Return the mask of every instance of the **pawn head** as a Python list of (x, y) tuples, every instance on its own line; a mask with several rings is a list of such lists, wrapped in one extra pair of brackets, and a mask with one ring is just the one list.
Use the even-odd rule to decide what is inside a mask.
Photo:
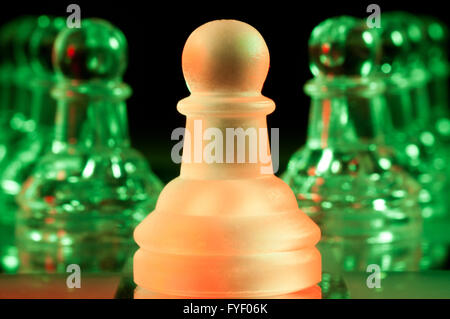
[(382, 25), (378, 32), (379, 32), (382, 44), (381, 71), (387, 75), (391, 75), (397, 73), (407, 73), (414, 69), (425, 69), (424, 65), (429, 47), (426, 34), (425, 25), (420, 19), (413, 15), (406, 12), (388, 12), (383, 14)]
[(191, 33), (185, 45), (182, 57), (182, 66), (185, 79), (191, 93), (252, 92), (261, 92), (269, 67), (269, 52), (266, 44), (260, 33), (249, 24), (235, 20), (215, 20), (201, 26)]
[(444, 49), (448, 46), (449, 34), (448, 26), (441, 21), (433, 17), (429, 16), (426, 16), (421, 18), (425, 28), (425, 35), (428, 41)]
[(53, 50), (53, 64), (57, 72), (67, 79), (84, 81), (89, 80), (116, 80), (121, 78), (127, 66), (127, 44), (126, 39), (121, 31), (106, 21), (98, 19), (84, 19), (81, 28), (66, 28), (57, 36)]
[(33, 70), (38, 76), (47, 75), (53, 75), (55, 70), (54, 70), (51, 57), (52, 55), (52, 49), (57, 36), (65, 26), (65, 20), (60, 17), (52, 17), (43, 15), (38, 18), (37, 28), (32, 33), (30, 41), (30, 56), (31, 66)]
[(342, 16), (328, 19), (321, 23), (312, 31), (309, 41), (310, 69), (314, 76), (368, 76), (375, 68), (379, 52), (379, 41), (376, 32), (372, 29), (368, 28), (364, 21), (348, 16)]

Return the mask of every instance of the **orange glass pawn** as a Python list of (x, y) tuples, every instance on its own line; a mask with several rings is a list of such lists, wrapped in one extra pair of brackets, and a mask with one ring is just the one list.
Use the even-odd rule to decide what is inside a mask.
[[(135, 298), (320, 298), (321, 256), (315, 246), (320, 238), (320, 230), (305, 213), (299, 210), (295, 196), (287, 184), (273, 174), (268, 138), (266, 115), (275, 110), (274, 102), (260, 93), (269, 69), (269, 53), (265, 41), (257, 30), (245, 23), (234, 20), (217, 20), (202, 25), (190, 35), (184, 48), (182, 62), (184, 76), (191, 95), (178, 103), (177, 109), (187, 117), (181, 174), (167, 185), (161, 193), (154, 211), (136, 228), (134, 237), (140, 247), (134, 257), (134, 280), (138, 286)], [(228, 134), (231, 128), (236, 133), (241, 129), (249, 134), (240, 143), (237, 135)], [(269, 153), (268, 161), (252, 157), (256, 149), (256, 154)]]

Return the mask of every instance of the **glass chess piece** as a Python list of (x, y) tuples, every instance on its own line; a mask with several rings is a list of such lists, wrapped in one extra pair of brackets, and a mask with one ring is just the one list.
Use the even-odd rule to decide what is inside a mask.
[(431, 114), (430, 97), (427, 85), (432, 77), (425, 63), (424, 54), (426, 41), (420, 20), (409, 14), (401, 12), (388, 12), (383, 15), (383, 28), (378, 29), (383, 47), (379, 72), (387, 88), (384, 93), (394, 128), (389, 138), (389, 143), (396, 151), (401, 164), (419, 183), (421, 187), (419, 197), (424, 223), (424, 237), (422, 250), (421, 269), (438, 268), (442, 267), (447, 257), (447, 246), (442, 239), (447, 235), (447, 230), (439, 226), (448, 218), (447, 169), (446, 164), (449, 160), (445, 145), (434, 132)]
[[(450, 123), (448, 85), (449, 70), (448, 53), (448, 27), (443, 23), (434, 17), (426, 16), (419, 19), (418, 23), (423, 30), (422, 32), (424, 40), (421, 44), (421, 52), (425, 67), (428, 71), (430, 75), (427, 85), (427, 89), (429, 98), (430, 116), (430, 120), (428, 124), (428, 130), (432, 135), (427, 134), (428, 138), (433, 137), (441, 146), (441, 151), (446, 154), (440, 156), (445, 158), (445, 164), (450, 160)], [(446, 196), (446, 219), (445, 226), (450, 228), (450, 199)], [(450, 167), (446, 164), (446, 190), (450, 185)], [(446, 243), (450, 246), (450, 237), (447, 235)]]
[(0, 163), (6, 154), (7, 142), (11, 133), (10, 120), (13, 114), (11, 99), (12, 101), (12, 78), (14, 70), (12, 60), (11, 48), (12, 42), (11, 36), (13, 33), (12, 28), (13, 23), (4, 24), (0, 29), (0, 124), (2, 128), (0, 131)]
[[(55, 74), (51, 64), (51, 52), (54, 41), (58, 33), (62, 30), (65, 25), (65, 20), (62, 18), (54, 18), (47, 16), (39, 16), (37, 26), (30, 35), (28, 43), (24, 46), (27, 50), (32, 73), (27, 83), (31, 92), (30, 105), (30, 119), (33, 123), (34, 129), (23, 136), (11, 149), (0, 166), (0, 202), (9, 207), (3, 212), (12, 215), (15, 214), (16, 203), (15, 198), (18, 194), (23, 183), (30, 174), (35, 164), (42, 155), (51, 149), (53, 129), (56, 107), (56, 102), (50, 95), (50, 90), (55, 83)], [(11, 216), (11, 220), (15, 217)]]
[(126, 100), (131, 94), (131, 88), (121, 81), (127, 65), (127, 42), (122, 32), (107, 22), (99, 19), (84, 19), (81, 28), (65, 29), (58, 34), (53, 49), (53, 61), (57, 76), (57, 82), (51, 92), (57, 103), (54, 127), (54, 136), (50, 151), (42, 157), (25, 183), (17, 199), (22, 209), (18, 213), (16, 235), (22, 272), (64, 272), (68, 264), (78, 264), (84, 272), (119, 271), (136, 247), (132, 238), (133, 229), (153, 208), (162, 185), (158, 178), (153, 174), (143, 156), (130, 146), (127, 123)]
[[(26, 16), (13, 20), (2, 27), (0, 33), (1, 58), (0, 77), (0, 123), (1, 127), (0, 134), (0, 167), (8, 162), (15, 152), (18, 144), (23, 140), (26, 135), (34, 131), (35, 127), (33, 120), (31, 119), (30, 94), (28, 82), (31, 76), (31, 72), (28, 47), (30, 36), (36, 25), (36, 17)], [(15, 203), (0, 190), (0, 272), (14, 273), (18, 267), (18, 260), (17, 251), (14, 240), (14, 214), (16, 207)], [(0, 185), (4, 184), (0, 177)]]
[[(11, 60), (7, 53), (10, 42), (10, 37), (11, 31), (10, 24), (7, 24), (0, 27), (0, 127), (2, 128), (0, 131), (0, 163), (7, 152), (7, 146), (6, 142), (11, 131), (9, 124), (9, 121), (12, 116), (12, 112), (9, 101), (10, 101), (12, 85), (11, 80), (13, 69)], [(9, 239), (13, 236), (14, 230), (14, 226), (4, 218), (0, 216), (0, 273), (7, 272), (7, 273), (14, 272), (17, 268), (18, 263), (17, 252), (15, 249), (14, 242)]]
[(344, 271), (366, 271), (368, 265), (377, 264), (383, 270), (396, 271), (417, 270), (420, 257), (420, 239), (422, 223), (417, 199), (419, 187), (415, 180), (398, 165), (394, 151), (386, 145), (390, 124), (389, 118), (382, 94), (385, 89), (385, 84), (374, 75), (380, 46), (379, 38), (373, 29), (368, 29), (365, 23), (353, 17), (344, 16), (329, 19), (319, 24), (312, 32), (309, 40), (310, 68), (315, 78), (306, 83), (304, 90), (312, 98), (306, 145), (301, 148), (292, 156), (282, 177), (295, 192), (299, 207), (321, 227), (322, 237), (318, 247), (322, 255), (324, 272), (337, 276)]
[[(178, 103), (177, 110), (187, 116), (186, 129), (193, 138), (184, 138), (183, 154), (180, 175), (165, 186), (159, 197), (154, 211), (137, 226), (134, 236), (139, 248), (134, 257), (135, 298), (320, 298), (321, 258), (315, 246), (320, 238), (319, 228), (298, 207), (294, 195), (287, 185), (274, 175), (270, 155), (266, 116), (275, 109), (274, 102), (260, 93), (269, 68), (269, 52), (264, 40), (257, 30), (245, 23), (234, 20), (216, 20), (200, 26), (189, 36), (182, 54), (183, 73), (191, 95)], [(239, 152), (235, 152), (234, 135), (226, 137), (226, 130), (239, 128), (259, 132), (258, 141), (245, 143)], [(254, 162), (249, 161), (251, 148), (269, 155), (267, 162), (259, 158)], [(217, 143), (210, 144), (201, 138), (205, 134)], [(192, 141), (196, 134), (201, 140)], [(246, 153), (245, 160), (237, 160)]]
[(8, 80), (11, 85), (10, 99), (7, 107), (11, 109), (13, 113), (10, 121), (10, 125), (14, 133), (11, 137), (9, 143), (15, 145), (14, 143), (22, 138), (27, 133), (33, 131), (35, 127), (34, 122), (30, 119), (31, 115), (30, 103), (31, 99), (31, 92), (29, 88), (28, 82), (32, 74), (28, 47), (31, 35), (37, 24), (37, 19), (33, 16), (25, 16), (14, 20), (7, 25), (8, 31), (6, 47), (7, 46), (6, 56), (12, 65), (11, 72)]
[(2, 128), (0, 135), (0, 165), (6, 157), (8, 153), (25, 134), (34, 130), (34, 124), (30, 117), (30, 93), (28, 82), (32, 73), (30, 65), (28, 47), (30, 36), (36, 25), (36, 17), (25, 16), (14, 20), (2, 27), (0, 43), (2, 50), (2, 64), (1, 71), (2, 95), (0, 109)]
[[(427, 85), (430, 101), (430, 130), (437, 142), (441, 144), (441, 148), (445, 154), (445, 164), (450, 160), (450, 128), (449, 89), (449, 84), (448, 80), (449, 76), (448, 47), (449, 33), (447, 25), (432, 16), (421, 17), (422, 26), (426, 44), (422, 45), (422, 53), (424, 56), (425, 66), (430, 73), (430, 78)], [(446, 211), (444, 221), (437, 219), (435, 225), (441, 228), (437, 233), (443, 233), (445, 237), (441, 240), (447, 244), (446, 254), (447, 262), (450, 255), (450, 238), (444, 229), (449, 229), (450, 225), (450, 199), (447, 195), (446, 200)], [(446, 164), (446, 172), (445, 189), (449, 189), (450, 185), (450, 167)]]

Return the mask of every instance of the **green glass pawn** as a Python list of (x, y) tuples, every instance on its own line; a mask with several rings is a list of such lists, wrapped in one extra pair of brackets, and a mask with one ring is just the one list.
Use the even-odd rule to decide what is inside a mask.
[[(7, 153), (7, 143), (12, 130), (9, 125), (12, 117), (12, 110), (10, 107), (10, 102), (12, 87), (12, 81), (13, 65), (11, 60), (10, 48), (12, 41), (11, 37), (12, 31), (12, 23), (8, 23), (0, 28), (0, 128), (0, 163)], [(10, 239), (14, 237), (14, 225), (7, 221), (0, 213), (0, 273), (14, 273), (18, 265), (18, 260), (17, 251), (14, 245), (14, 240)], [(0, 207), (3, 205), (0, 201)]]
[[(34, 131), (35, 127), (33, 120), (31, 119), (30, 92), (29, 82), (32, 74), (29, 62), (29, 52), (28, 47), (30, 36), (36, 25), (36, 17), (22, 17), (12, 21), (3, 27), (0, 36), (1, 56), (0, 79), (0, 123), (1, 127), (0, 134), (0, 167), (7, 164), (14, 156), (19, 146), (27, 135)], [(18, 267), (18, 257), (14, 239), (14, 215), (17, 207), (12, 197), (5, 196), (1, 188), (3, 181), (0, 175), (0, 272), (14, 273)]]
[(29, 53), (29, 61), (33, 72), (28, 80), (29, 90), (32, 92), (29, 106), (30, 110), (30, 119), (34, 125), (34, 130), (26, 134), (21, 140), (17, 141), (4, 160), (0, 165), (0, 203), (9, 204), (9, 209), (4, 210), (5, 213), (13, 214), (16, 205), (15, 198), (19, 192), (23, 183), (30, 174), (34, 166), (41, 155), (51, 149), (53, 126), (56, 108), (56, 102), (50, 95), (50, 90), (55, 83), (55, 75), (51, 63), (51, 50), (57, 35), (65, 26), (65, 22), (63, 18), (51, 18), (47, 16), (40, 16), (36, 27), (30, 36), (28, 45), (26, 46)]
[(13, 29), (14, 25), (12, 22), (2, 26), (0, 30), (0, 127), (2, 128), (0, 131), (0, 163), (6, 154), (6, 143), (9, 139), (9, 135), (11, 134), (10, 120), (12, 117), (13, 111), (11, 107), (12, 85), (12, 78), (14, 70), (13, 67), (11, 50)]
[(17, 131), (25, 134), (34, 131), (35, 127), (34, 121), (30, 119), (31, 115), (30, 101), (32, 92), (31, 92), (29, 84), (29, 79), (34, 75), (31, 68), (29, 46), (31, 36), (37, 25), (37, 18), (33, 16), (27, 16), (18, 19), (14, 30), (12, 47), (13, 51), (13, 56), (14, 70), (12, 79), (13, 81), (13, 88), (12, 107), (14, 110), (14, 114), (11, 123), (12, 128)]
[(33, 122), (29, 119), (30, 115), (29, 100), (30, 96), (30, 92), (28, 88), (28, 82), (31, 72), (28, 56), (27, 44), (31, 33), (35, 26), (36, 20), (34, 17), (22, 17), (12, 21), (3, 27), (0, 38), (1, 53), (0, 83), (2, 96), (0, 99), (0, 122), (2, 125), (2, 129), (0, 133), (0, 164), (7, 155), (7, 154), (26, 133), (34, 130)]
[(33, 271), (64, 272), (68, 264), (77, 263), (84, 272), (109, 271), (118, 271), (136, 248), (132, 238), (133, 229), (153, 208), (162, 185), (158, 178), (153, 174), (144, 158), (130, 146), (127, 123), (126, 100), (131, 94), (131, 88), (121, 81), (127, 65), (127, 42), (122, 32), (107, 22), (99, 19), (84, 19), (81, 28), (65, 29), (58, 35), (53, 50), (53, 61), (59, 81), (51, 92), (57, 103), (54, 137), (50, 151), (39, 161), (30, 177), (25, 183), (18, 199), (22, 209), (17, 220), (17, 241), (21, 263), (21, 271)]
[(333, 273), (340, 271), (366, 271), (368, 264), (377, 264), (384, 270), (398, 271), (418, 269), (420, 254), (421, 215), (417, 201), (418, 185), (398, 164), (392, 149), (386, 146), (386, 139), (390, 130), (390, 121), (382, 95), (384, 83), (373, 76), (379, 51), (379, 40), (374, 30), (369, 28), (360, 20), (345, 16), (326, 20), (314, 29), (309, 40), (310, 68), (315, 78), (305, 84), (305, 92), (311, 96), (311, 106), (306, 145), (293, 155), (283, 178), (297, 194), (299, 206), (321, 227), (322, 239), (318, 246), (322, 253), (324, 270)]
[(389, 138), (389, 144), (396, 150), (401, 164), (419, 183), (421, 187), (419, 199), (424, 220), (424, 230), (423, 255), (421, 262), (421, 269), (440, 268), (446, 260), (447, 249), (444, 243), (448, 232), (448, 197), (446, 187), (446, 164), (450, 159), (446, 153), (444, 145), (433, 132), (431, 121), (431, 113), (430, 102), (427, 85), (431, 77), (424, 63), (423, 52), (427, 49), (421, 44), (425, 41), (420, 22), (415, 17), (405, 13), (396, 12), (383, 14), (382, 28), (378, 29), (382, 42), (382, 64), (379, 72), (386, 85), (385, 98), (395, 127)]

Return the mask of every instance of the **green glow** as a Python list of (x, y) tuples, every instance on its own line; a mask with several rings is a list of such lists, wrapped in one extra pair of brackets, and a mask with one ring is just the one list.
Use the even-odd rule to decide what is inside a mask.
[(58, 236), (54, 233), (53, 233), (48, 236), (48, 240), (50, 243), (54, 243), (57, 242), (58, 238)]
[(376, 199), (375, 201), (374, 199), (373, 205), (375, 210), (380, 211), (384, 211), (387, 207), (386, 208), (386, 203), (384, 199)]
[(445, 136), (449, 136), (450, 134), (450, 120), (448, 119), (440, 119), (437, 123), (437, 129), (440, 133), (441, 135)]
[(331, 150), (329, 149), (324, 149), (322, 156), (318, 163), (317, 167), (317, 171), (318, 173), (322, 173), (326, 171), (330, 165), (333, 157), (333, 154)]
[(94, 56), (88, 60), (88, 68), (94, 70), (98, 68), (99, 66), (99, 61), (97, 57)]
[(333, 161), (332, 165), (331, 166), (331, 171), (334, 173), (338, 173), (341, 167), (341, 165), (339, 161)]
[[(447, 154), (450, 153), (450, 115), (448, 85), (448, 78), (450, 70), (448, 55), (448, 45), (449, 35), (448, 28), (446, 24), (432, 17), (423, 17), (421, 20), (427, 32), (428, 37), (423, 51), (425, 64), (431, 75), (427, 88), (429, 94), (430, 102), (431, 123), (436, 123), (429, 129), (434, 133), (438, 144), (445, 144), (447, 150)], [(446, 176), (450, 180), (450, 171)]]
[(370, 45), (374, 43), (373, 35), (369, 32), (365, 31), (362, 35), (365, 42)]
[(356, 265), (356, 258), (354, 258), (350, 256), (345, 256), (344, 260), (343, 269), (347, 271), (351, 271), (355, 269)]
[(411, 24), (408, 29), (408, 33), (412, 41), (416, 42), (421, 40), (422, 36), (422, 34), (420, 28), (415, 24)]
[[(56, 69), (55, 80), (51, 96), (57, 103), (52, 117), (57, 119), (51, 126), (51, 141), (47, 142), (45, 152), (41, 156), (18, 198), (21, 208), (28, 209), (19, 211), (17, 232), (31, 234), (26, 238), (18, 238), (18, 245), (23, 251), (27, 251), (25, 271), (42, 271), (42, 256), (48, 256), (47, 266), (58, 272), (65, 272), (65, 265), (72, 263), (79, 264), (83, 271), (93, 272), (106, 271), (119, 271), (135, 246), (132, 235), (135, 226), (153, 209), (162, 186), (158, 178), (154, 175), (143, 156), (131, 148), (128, 134), (126, 105), (125, 100), (131, 95), (131, 89), (121, 80), (127, 64), (127, 46), (125, 37), (120, 31), (105, 21), (94, 19), (84, 19), (82, 29), (62, 29), (54, 40), (54, 64), (48, 66), (44, 58), (35, 67), (47, 74)], [(77, 93), (71, 97), (68, 92)]]
[[(299, 207), (305, 212), (321, 227), (322, 237), (319, 246), (325, 268), (332, 258), (343, 271), (365, 271), (367, 264), (376, 263), (386, 270), (416, 270), (420, 267), (417, 252), (420, 247), (421, 211), (417, 200), (419, 188), (416, 181), (400, 168), (391, 164), (397, 162), (393, 150), (386, 145), (393, 128), (383, 95), (385, 85), (376, 72), (380, 67), (375, 62), (380, 43), (379, 35), (368, 30), (364, 23), (348, 17), (341, 17), (326, 20), (313, 30), (309, 43), (311, 72), (316, 77), (305, 85), (305, 92), (311, 96), (310, 120), (306, 145), (299, 149), (290, 159), (287, 170), (281, 177), (292, 188), (298, 199)], [(329, 64), (330, 59), (336, 64)]]
[(4, 192), (7, 194), (16, 194), (20, 191), (21, 185), (14, 181), (8, 180), (3, 180), (1, 186), (2, 187)]
[[(430, 192), (428, 190), (424, 189), (422, 189), (419, 194), (419, 201), (424, 203), (428, 203), (431, 199), (432, 198)], [(432, 212), (432, 210), (430, 209), (426, 209), (426, 211), (428, 211), (427, 216), (424, 217), (431, 217), (429, 216)]]
[(361, 74), (364, 75), (368, 75), (370, 73), (373, 66), (372, 62), (366, 61), (362, 64), (361, 70)]
[(66, 22), (65, 18), (59, 17), (57, 17), (53, 19), (53, 24), (55, 29), (61, 30), (66, 24)]
[(389, 74), (391, 72), (392, 68), (390, 64), (386, 63), (384, 63), (381, 67), (382, 72), (383, 72), (387, 74)]
[(410, 157), (414, 158), (419, 156), (420, 152), (417, 146), (413, 144), (411, 144), (406, 147), (406, 152)]
[(109, 43), (112, 49), (119, 49), (119, 43), (116, 38), (110, 38)]
[(391, 168), (391, 161), (389, 159), (385, 158), (380, 158), (379, 163), (380, 165), (383, 169), (388, 170)]
[(82, 173), (82, 175), (84, 178), (88, 178), (92, 177), (95, 167), (96, 162), (92, 159), (89, 159)]
[(310, 64), (310, 67), (312, 74), (316, 76), (319, 75), (320, 71), (318, 67), (316, 65), (312, 64)]
[[(27, 112), (20, 112), (14, 115), (11, 121), (11, 128), (22, 133), (10, 138), (13, 145), (0, 163), (0, 200), (15, 206), (15, 196), (19, 193), (21, 186), (32, 170), (37, 160), (49, 146), (51, 139), (49, 135), (49, 119), (52, 118), (55, 105), (48, 92), (51, 87), (53, 81), (51, 72), (34, 66), (43, 64), (52, 58), (44, 57), (44, 52), (50, 53), (52, 42), (58, 31), (51, 26), (52, 18), (45, 16), (34, 18), (20, 19), (16, 21), (19, 29), (27, 30), (21, 39), (16, 39), (20, 44), (19, 48), (26, 63), (22, 66), (15, 66), (23, 72), (27, 72), (27, 76), (19, 86), (23, 90), (22, 97), (29, 97), (26, 106)], [(15, 109), (21, 110), (21, 105), (16, 105)]]
[(392, 42), (397, 46), (401, 46), (403, 43), (403, 37), (400, 32), (396, 31), (395, 31), (391, 33)]
[(72, 239), (68, 237), (65, 237), (61, 239), (61, 244), (64, 246), (69, 246), (73, 244), (73, 240)]
[[(379, 235), (380, 242), (385, 243), (387, 243), (392, 242), (392, 241), (394, 237), (392, 233), (390, 232), (381, 232)], [(386, 256), (390, 259), (391, 259), (391, 256), (387, 255), (385, 255), (382, 257), (386, 258)]]
[(5, 256), (2, 258), (2, 262), (5, 268), (8, 270), (16, 269), (19, 265), (19, 261), (17, 257), (15, 256)]
[(119, 178), (122, 176), (120, 164), (119, 166), (119, 163), (112, 163), (112, 167), (111, 165), (113, 176), (118, 179)]
[(430, 132), (423, 132), (420, 136), (420, 138), (423, 144), (428, 146), (432, 146), (434, 144), (435, 140), (435, 139), (434, 135)]
[(31, 241), (32, 240), (36, 242), (40, 241), (42, 239), (42, 235), (37, 231), (32, 231), (30, 234)]
[(49, 17), (44, 15), (43, 15), (39, 17), (38, 18), (38, 26), (41, 28), (47, 28), (49, 26), (51, 22)]
[[(418, 199), (420, 203), (425, 232), (422, 243), (422, 258), (421, 265), (422, 269), (442, 267), (445, 256), (433, 254), (433, 250), (445, 244), (434, 240), (430, 242), (430, 238), (435, 237), (430, 226), (438, 221), (445, 224), (450, 216), (450, 206), (448, 192), (450, 171), (445, 163), (449, 163), (450, 157), (448, 139), (437, 129), (440, 118), (448, 118), (446, 111), (448, 102), (445, 69), (447, 65), (444, 40), (437, 30), (435, 39), (431, 34), (436, 22), (433, 18), (418, 18), (410, 14), (402, 12), (391, 12), (383, 14), (383, 28), (378, 30), (383, 46), (381, 61), (380, 73), (386, 85), (385, 97), (393, 124), (393, 129), (388, 140), (390, 145), (396, 150), (397, 162), (405, 168), (409, 174), (419, 182), (421, 188)], [(445, 30), (438, 26), (437, 29)]]
[(18, 193), (27, 173), (28, 164), (32, 157), (34, 152), (39, 146), (34, 143), (30, 143), (30, 136), (38, 134), (39, 125), (35, 116), (35, 100), (34, 95), (36, 91), (34, 85), (35, 76), (30, 64), (30, 40), (34, 32), (39, 29), (37, 17), (28, 16), (16, 19), (1, 27), (0, 32), (0, 137), (0, 259), (0, 272), (4, 271), (10, 273), (15, 271), (17, 267), (17, 252), (15, 248), (15, 224), (17, 205), (14, 197)]
[(429, 34), (432, 39), (436, 41), (438, 41), (444, 38), (444, 30), (441, 24), (434, 22), (435, 23), (431, 23), (428, 30), (429, 30)]

